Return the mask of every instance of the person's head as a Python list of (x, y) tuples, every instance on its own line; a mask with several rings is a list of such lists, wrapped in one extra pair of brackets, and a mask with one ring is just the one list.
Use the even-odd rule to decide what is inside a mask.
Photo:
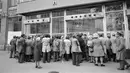
[(75, 34), (74, 36), (73, 34), (73, 38), (76, 38)]
[(115, 34), (112, 34), (113, 37), (115, 37)]
[(123, 35), (119, 32), (117, 32), (116, 37), (121, 37)]
[(27, 39), (31, 39), (31, 37), (29, 35)]
[(67, 39), (69, 39), (68, 35), (66, 38)]
[(13, 36), (13, 39), (17, 38), (15, 37), (17, 36)]
[(99, 35), (96, 33), (94, 33), (93, 36), (95, 39), (98, 39)]
[(26, 35), (24, 34), (22, 34), (21, 37), (25, 38)]
[(48, 34), (44, 36), (47, 38), (50, 38), (50, 35)]
[(103, 34), (99, 34), (99, 37), (104, 37), (104, 35)]
[(110, 36), (106, 36), (110, 39), (112, 37)]

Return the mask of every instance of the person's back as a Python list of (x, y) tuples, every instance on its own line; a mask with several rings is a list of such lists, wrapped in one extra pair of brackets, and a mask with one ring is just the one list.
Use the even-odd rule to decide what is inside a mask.
[(108, 38), (106, 41), (106, 49), (111, 49), (111, 40)]

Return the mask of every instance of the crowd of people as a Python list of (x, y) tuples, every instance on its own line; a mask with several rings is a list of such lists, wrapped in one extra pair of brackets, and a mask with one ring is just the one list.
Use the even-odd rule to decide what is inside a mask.
[(123, 34), (119, 32), (116, 33), (118, 34), (112, 34), (112, 38), (111, 36), (108, 36), (108, 38), (104, 38), (103, 34), (93, 33), (95, 34), (88, 35), (80, 33), (78, 34), (74, 34), (71, 36), (65, 36), (67, 37), (61, 36), (57, 36), (59, 35), (53, 36), (51, 39), (50, 35), (34, 36), (36, 37), (27, 36), (24, 34), (23, 34), (19, 37), (14, 36), (12, 40), (10, 42), (11, 47), (10, 48), (10, 58), (17, 58), (19, 63), (30, 62), (35, 62), (36, 64), (35, 68), (40, 68), (40, 61), (42, 61), (44, 63), (56, 62), (60, 61), (62, 62), (72, 60), (72, 64), (76, 66), (80, 66), (80, 62), (81, 64), (84, 60), (85, 61), (92, 63), (96, 66), (100, 66), (104, 67), (105, 65), (104, 63), (111, 61), (120, 63), (120, 67), (117, 69), (121, 70), (128, 69), (130, 66), (130, 64), (127, 63), (125, 59), (125, 49), (126, 51), (125, 43), (125, 39), (123, 38)]

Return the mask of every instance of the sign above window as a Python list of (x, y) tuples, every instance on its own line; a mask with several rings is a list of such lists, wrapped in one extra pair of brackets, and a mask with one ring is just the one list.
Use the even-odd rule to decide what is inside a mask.
[(92, 19), (99, 18), (103, 18), (103, 13), (89, 13), (87, 14), (83, 14), (71, 15), (65, 17), (65, 20), (73, 20), (86, 19)]
[(37, 23), (46, 23), (50, 22), (50, 18), (44, 18), (40, 19), (36, 19), (26, 20), (25, 19), (24, 24), (28, 24)]

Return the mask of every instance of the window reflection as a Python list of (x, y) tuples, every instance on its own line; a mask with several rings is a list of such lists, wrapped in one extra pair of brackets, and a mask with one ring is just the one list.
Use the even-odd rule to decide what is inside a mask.
[(77, 20), (71, 21), (67, 21), (67, 28), (68, 32), (92, 32), (103, 31), (103, 19), (85, 19), (83, 20)]
[(124, 30), (124, 26), (123, 23), (124, 21), (123, 12), (113, 12), (109, 13), (106, 13), (106, 17), (107, 21), (106, 19), (107, 26), (107, 30), (110, 31), (120, 30)]
[(95, 13), (96, 12), (102, 12), (102, 10), (101, 6), (95, 6), (93, 7), (85, 7), (75, 8), (67, 9), (67, 15), (82, 14), (89, 13), (91, 13), (93, 9)]
[(48, 23), (38, 23), (36, 24), (30, 24), (30, 30), (32, 34), (39, 33), (49, 33), (50, 31), (50, 24)]
[(123, 10), (123, 3), (122, 2), (116, 3), (118, 2), (110, 4), (109, 4), (104, 7), (106, 7), (106, 11), (112, 11), (119, 10)]
[(53, 26), (52, 31), (54, 33), (63, 33), (64, 31), (64, 17), (61, 17), (57, 18), (53, 18), (52, 21), (52, 28)]

